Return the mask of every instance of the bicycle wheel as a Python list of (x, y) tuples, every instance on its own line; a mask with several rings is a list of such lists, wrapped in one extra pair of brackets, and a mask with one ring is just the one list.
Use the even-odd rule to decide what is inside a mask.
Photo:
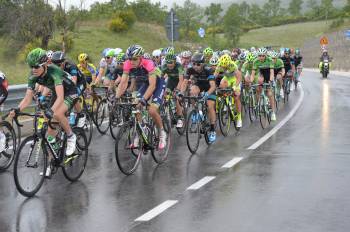
[(287, 79), (285, 82), (284, 91), (285, 95), (284, 93), (284, 103), (288, 102), (289, 98), (290, 88), (290, 81)]
[[(154, 125), (152, 125), (151, 128), (150, 139), (149, 141), (151, 145), (151, 153), (153, 158), (156, 163), (160, 164), (164, 162), (167, 159), (169, 150), (170, 150), (171, 140), (171, 130), (167, 131), (169, 132), (166, 131), (167, 136), (166, 139), (166, 145), (164, 149), (159, 149), (159, 132), (158, 128)], [(164, 128), (166, 127), (171, 128), (170, 126), (170, 122), (162, 117)]]
[(160, 113), (161, 119), (162, 117), (163, 127), (164, 129), (167, 134), (171, 133), (172, 123), (171, 112), (170, 114), (171, 109), (170, 109), (169, 105), (165, 105), (167, 106), (161, 108)]
[(180, 128), (176, 128), (177, 131), (179, 135), (184, 135), (184, 134), (186, 131), (186, 124), (187, 114), (188, 106), (188, 102), (184, 101), (181, 105), (182, 106), (182, 110), (183, 116), (182, 114), (183, 126)]
[(42, 140), (35, 136), (30, 136), (23, 140), (18, 150), (15, 158), (14, 167), (14, 178), (16, 187), (19, 192), (23, 195), (27, 197), (31, 197), (35, 195), (40, 189), (44, 181), (46, 168), (47, 168), (47, 151)]
[(92, 138), (93, 130), (93, 120), (88, 112), (83, 112), (85, 116), (86, 119), (85, 122), (84, 126), (81, 128), (84, 130), (87, 140), (87, 146), (89, 146), (91, 142)]
[(107, 99), (103, 99), (103, 100), (99, 102), (97, 109), (96, 125), (98, 130), (101, 134), (106, 134), (107, 130), (108, 132), (109, 124), (109, 108), (108, 104)]
[(189, 149), (192, 154), (196, 153), (197, 150), (199, 146), (200, 136), (200, 123), (199, 114), (197, 110), (192, 110), (188, 115), (187, 119), (186, 132), (186, 137), (187, 145)]
[(16, 148), (18, 148), (20, 146), (21, 142), (21, 127), (16, 124), (14, 120), (14, 118), (11, 123), (12, 126), (15, 132), (16, 140)]
[(226, 137), (229, 133), (231, 124), (231, 118), (230, 114), (231, 114), (230, 110), (231, 110), (226, 101), (227, 100), (224, 100), (220, 102), (219, 109), (219, 125), (221, 133)]
[(249, 118), (251, 122), (253, 122), (257, 119), (257, 115), (256, 106), (255, 99), (253, 95), (250, 95), (249, 98)]
[(109, 119), (109, 127), (111, 135), (112, 135), (113, 139), (115, 139), (117, 138), (118, 130), (119, 132), (119, 127), (123, 121), (123, 111), (121, 107), (119, 106), (114, 106), (110, 112)]
[(260, 123), (263, 130), (264, 129), (268, 126), (269, 121), (268, 123), (268, 116), (267, 107), (265, 102), (264, 97), (262, 97), (261, 95), (260, 100), (258, 107)]
[(14, 129), (9, 122), (3, 120), (0, 124), (0, 128), (1, 132), (0, 133), (3, 133), (4, 150), (0, 153), (0, 171), (3, 171), (9, 168), (12, 163), (14, 159), (17, 146), (16, 134), (15, 133)]
[[(76, 135), (77, 139), (76, 144), (76, 148), (74, 152), (71, 156), (65, 158), (62, 165), (62, 170), (64, 175), (68, 180), (73, 182), (78, 180), (81, 176), (83, 173), (85, 169), (88, 157), (88, 150), (87, 139), (84, 130), (80, 128), (73, 128), (73, 133)], [(64, 149), (60, 152), (65, 152)]]
[(132, 145), (135, 141), (139, 135), (136, 130), (136, 126), (134, 126), (130, 123), (127, 122), (121, 126), (119, 130), (116, 138), (115, 147), (115, 156), (117, 164), (121, 172), (127, 175), (134, 173), (138, 166), (140, 162), (143, 151), (142, 146), (143, 148), (143, 141), (139, 136), (138, 141), (138, 147), (133, 147)]

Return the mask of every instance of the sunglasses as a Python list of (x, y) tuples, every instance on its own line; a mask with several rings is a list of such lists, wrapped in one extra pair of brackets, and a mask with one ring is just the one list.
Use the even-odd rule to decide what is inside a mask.
[(201, 66), (203, 64), (199, 63), (193, 63), (194, 66)]
[(154, 59), (159, 59), (161, 57), (159, 56), (153, 56)]
[(265, 55), (257, 55), (260, 57), (265, 57)]
[(138, 57), (132, 57), (134, 58), (129, 58), (130, 61), (137, 61), (138, 59)]
[(123, 62), (117, 62), (117, 65), (123, 65), (125, 63)]
[(37, 69), (41, 68), (44, 64), (45, 63), (37, 65), (31, 66), (29, 66), (33, 69)]
[(174, 61), (166, 61), (166, 64), (174, 64)]

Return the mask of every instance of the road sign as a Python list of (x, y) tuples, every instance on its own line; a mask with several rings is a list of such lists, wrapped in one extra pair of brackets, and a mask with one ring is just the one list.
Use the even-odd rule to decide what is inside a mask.
[(350, 39), (350, 29), (346, 31), (345, 32), (345, 37), (348, 39)]
[(324, 36), (320, 39), (320, 45), (328, 45), (328, 38)]
[(172, 47), (174, 41), (179, 40), (179, 29), (180, 23), (178, 18), (177, 18), (173, 9), (171, 9), (166, 20), (166, 26), (165, 24), (167, 34), (167, 38), (172, 42)]
[(199, 28), (198, 30), (198, 34), (202, 39), (205, 35), (205, 29), (201, 28)]

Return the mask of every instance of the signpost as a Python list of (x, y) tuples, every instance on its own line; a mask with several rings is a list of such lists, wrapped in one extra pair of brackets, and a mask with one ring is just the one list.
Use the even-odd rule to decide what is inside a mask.
[(327, 45), (328, 45), (329, 41), (328, 43), (328, 38), (325, 36), (323, 36), (320, 40), (320, 45), (324, 46)]
[(179, 21), (175, 14), (174, 10), (172, 8), (169, 13), (166, 21), (166, 26), (165, 24), (167, 34), (167, 38), (171, 41), (172, 47), (174, 47), (174, 41), (178, 40), (179, 38)]
[(346, 31), (344, 32), (346, 33), (344, 33), (347, 40), (350, 40), (350, 29)]
[(198, 34), (202, 39), (205, 35), (205, 29), (201, 28), (199, 28), (198, 30)]

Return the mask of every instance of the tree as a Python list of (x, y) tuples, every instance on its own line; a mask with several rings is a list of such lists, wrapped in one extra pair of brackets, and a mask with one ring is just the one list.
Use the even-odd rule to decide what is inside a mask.
[(242, 33), (241, 27), (242, 21), (242, 19), (240, 15), (239, 5), (235, 3), (234, 3), (232, 4), (231, 4), (223, 18), (223, 23), (225, 31), (225, 37), (226, 37), (228, 41), (230, 46), (234, 47), (238, 45), (240, 36)]
[(210, 25), (213, 29), (212, 36), (213, 34), (213, 44), (215, 44), (215, 39), (217, 32), (217, 28), (221, 18), (220, 13), (224, 10), (221, 8), (221, 4), (219, 4), (211, 3), (205, 10), (204, 14), (206, 15), (210, 24)]
[(186, 0), (183, 5), (183, 7), (180, 6), (176, 4), (175, 3), (173, 8), (179, 18), (181, 27), (183, 27), (184, 31), (185, 38), (188, 39), (190, 38), (190, 34), (189, 32), (194, 29), (200, 25), (200, 21), (203, 17), (202, 11), (203, 13), (203, 11), (199, 5), (195, 3), (190, 0)]
[(249, 4), (248, 5), (245, 1), (243, 2), (239, 5), (240, 14), (242, 18), (248, 18), (250, 14), (250, 10), (251, 8)]
[(321, 9), (321, 15), (323, 15), (323, 18), (327, 20), (335, 11), (335, 9), (333, 5), (333, 0), (322, 0), (321, 3), (320, 7)]
[(263, 9), (265, 14), (270, 17), (277, 17), (281, 12), (281, 1), (279, 0), (268, 0), (268, 2), (263, 5)]
[(303, 0), (291, 0), (289, 4), (289, 8), (288, 9), (290, 14), (294, 16), (299, 16), (301, 15), (301, 11), (303, 2)]

